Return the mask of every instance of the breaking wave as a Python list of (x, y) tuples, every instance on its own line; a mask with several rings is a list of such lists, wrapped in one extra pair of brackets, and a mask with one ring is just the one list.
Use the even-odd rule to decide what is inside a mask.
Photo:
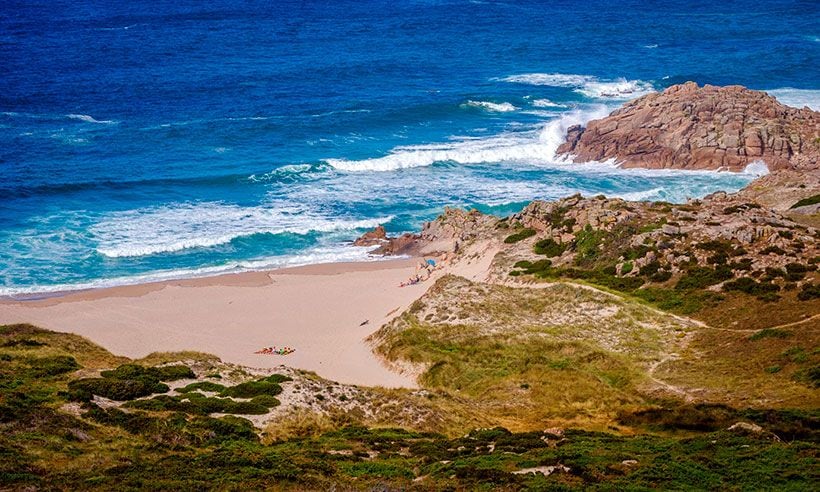
[(820, 111), (820, 90), (812, 89), (778, 88), (780, 89), (766, 90), (765, 92), (777, 98), (782, 103), (789, 106), (800, 108), (807, 106), (816, 111)]
[(480, 108), (487, 111), (496, 112), (511, 112), (520, 109), (512, 104), (507, 102), (497, 103), (485, 101), (480, 101), (468, 100), (464, 105), (464, 106)]
[(235, 204), (207, 203), (187, 203), (115, 213), (90, 228), (97, 242), (97, 252), (110, 258), (143, 256), (180, 251), (192, 248), (206, 248), (228, 243), (237, 238), (259, 234), (270, 234), (348, 231), (374, 227), (389, 221), (393, 217), (385, 217), (366, 219), (331, 219), (319, 216), (297, 205), (242, 207)]
[(536, 99), (531, 102), (532, 106), (542, 108), (561, 108), (566, 106), (562, 104), (556, 103), (548, 99)]
[(430, 166), (438, 162), (452, 162), (460, 164), (472, 164), (515, 161), (523, 161), (531, 163), (545, 163), (554, 162), (557, 148), (564, 140), (568, 128), (573, 125), (583, 124), (592, 119), (603, 117), (608, 113), (608, 108), (603, 104), (587, 110), (578, 110), (564, 113), (561, 117), (548, 122), (537, 130), (527, 132), (505, 133), (487, 138), (463, 140), (454, 142), (396, 147), (386, 156), (361, 160), (328, 159), (324, 161), (337, 170), (352, 172), (373, 171), (393, 171), (401, 169)]
[(589, 98), (598, 99), (630, 99), (639, 97), (655, 91), (654, 86), (649, 82), (638, 80), (628, 80), (624, 78), (610, 79), (602, 79), (589, 75), (564, 74), (556, 73), (528, 73), (509, 76), (498, 80), (506, 82), (543, 86), (562, 87), (571, 88), (576, 92)]

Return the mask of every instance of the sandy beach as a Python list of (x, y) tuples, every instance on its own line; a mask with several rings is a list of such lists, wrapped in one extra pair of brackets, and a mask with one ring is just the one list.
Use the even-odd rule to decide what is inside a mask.
[[(340, 263), (308, 266), (265, 272), (252, 272), (93, 290), (34, 300), (0, 299), (0, 324), (25, 322), (53, 330), (78, 334), (86, 337), (116, 354), (136, 358), (158, 351), (192, 350), (215, 354), (225, 361), (253, 367), (272, 367), (283, 365), (314, 371), (321, 376), (343, 383), (387, 387), (416, 387), (411, 377), (391, 372), (374, 355), (363, 340), (392, 317), (400, 313), (432, 285), (432, 281), (401, 288), (399, 284), (414, 274), (418, 258), (364, 263)], [(253, 354), (266, 346), (293, 347), (297, 351), (287, 356)]]

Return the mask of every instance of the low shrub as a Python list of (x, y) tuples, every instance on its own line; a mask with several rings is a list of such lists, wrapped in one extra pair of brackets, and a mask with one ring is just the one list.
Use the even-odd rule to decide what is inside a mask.
[(30, 348), (34, 348), (48, 345), (47, 344), (33, 339), (24, 338), (22, 339), (14, 339), (7, 341), (2, 344), (2, 347), (9, 347)]
[(146, 379), (83, 378), (68, 383), (68, 398), (77, 401), (90, 401), (94, 395), (118, 401), (127, 401), (157, 393), (166, 393), (170, 388), (166, 385), (154, 380)]
[(714, 269), (706, 267), (693, 267), (687, 270), (683, 276), (679, 280), (675, 287), (678, 290), (701, 289), (719, 283), (732, 277), (731, 269), (725, 265), (721, 265)]
[(798, 294), (798, 299), (802, 301), (806, 301), (814, 299), (820, 298), (820, 284), (807, 283), (802, 286), (801, 290)]
[(243, 398), (252, 398), (261, 395), (265, 395), (276, 396), (282, 392), (282, 388), (278, 383), (272, 381), (283, 381), (276, 375), (267, 378), (255, 381), (251, 381), (243, 383), (230, 387), (225, 388), (219, 395), (224, 396)]
[(147, 377), (159, 381), (173, 381), (181, 379), (195, 378), (196, 377), (192, 370), (188, 367), (183, 365), (174, 365), (158, 367), (147, 367), (135, 364), (124, 364), (113, 370), (105, 371), (101, 371), (101, 376), (105, 378), (120, 379), (135, 379)]
[(808, 270), (807, 266), (799, 263), (792, 262), (785, 265), (786, 273), (786, 278), (791, 281), (797, 281), (803, 279), (805, 275)]
[(621, 272), (622, 275), (625, 275), (629, 273), (633, 270), (633, 264), (631, 261), (627, 261), (622, 265)]
[(49, 377), (56, 376), (77, 370), (81, 367), (73, 356), (56, 356), (40, 358), (34, 358), (27, 361), (30, 367), (28, 374), (32, 377)]
[(768, 293), (777, 292), (781, 289), (778, 285), (766, 282), (758, 282), (751, 278), (747, 277), (742, 277), (735, 280), (727, 282), (723, 285), (723, 290), (728, 291), (739, 291), (751, 295), (762, 296)]
[(566, 249), (566, 245), (557, 242), (551, 238), (547, 238), (536, 242), (534, 246), (534, 252), (537, 254), (544, 255), (550, 257), (560, 256)]
[(653, 282), (662, 283), (667, 281), (671, 279), (672, 275), (671, 271), (665, 270), (660, 270), (649, 278)]
[(202, 381), (200, 382), (192, 383), (184, 387), (178, 389), (175, 391), (182, 393), (187, 393), (195, 391), (220, 392), (224, 390), (226, 386), (208, 381)]
[(820, 194), (806, 198), (802, 199), (797, 202), (790, 207), (790, 209), (794, 209), (800, 207), (817, 204), (820, 203)]
[(786, 251), (779, 247), (775, 246), (770, 246), (761, 250), (761, 254), (766, 254), (785, 255)]
[(748, 340), (755, 341), (767, 338), (772, 338), (781, 339), (788, 338), (792, 336), (789, 332), (782, 330), (774, 328), (766, 328), (759, 331), (748, 337)]
[(504, 242), (508, 244), (516, 243), (518, 242), (536, 235), (536, 230), (529, 228), (525, 228), (512, 234), (505, 238)]
[[(160, 395), (149, 399), (134, 400), (126, 403), (123, 407), (152, 411), (171, 411), (199, 415), (208, 415), (214, 413), (219, 413), (253, 415), (259, 415), (267, 413), (270, 407), (260, 402), (248, 401), (236, 401), (230, 398), (200, 397), (188, 398), (187, 396), (179, 397)], [(275, 404), (271, 404), (271, 407), (279, 404), (278, 399)], [(265, 403), (273, 403), (269, 401)]]
[(640, 268), (640, 274), (643, 276), (651, 276), (658, 272), (660, 268), (660, 264), (657, 259), (646, 264)]

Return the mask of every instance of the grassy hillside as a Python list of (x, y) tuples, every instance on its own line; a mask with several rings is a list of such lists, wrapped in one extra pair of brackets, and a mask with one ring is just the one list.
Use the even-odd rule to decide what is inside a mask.
[[(476, 489), (496, 490), (597, 488), (717, 488), (754, 489), (762, 483), (784, 490), (806, 490), (817, 480), (817, 415), (811, 412), (739, 411), (719, 406), (691, 406), (620, 413), (616, 418), (629, 434), (553, 429), (516, 433), (495, 427), (454, 435), (386, 427), (365, 427), (354, 416), (344, 420), (306, 410), (300, 422), (285, 418), (282, 425), (291, 426), (279, 435), (274, 425), (263, 432), (253, 424), (254, 415), (278, 404), (295, 385), (308, 385), (312, 379), (291, 380), (290, 376), (250, 374), (200, 353), (158, 354), (137, 362), (116, 357), (80, 337), (44, 331), (24, 324), (0, 328), (0, 485), (9, 489), (131, 490), (274, 489), (312, 490), (321, 488), (403, 490)], [(597, 356), (587, 360), (579, 380), (614, 370)], [(737, 421), (762, 424), (765, 430), (750, 426), (726, 430)], [(574, 365), (585, 349), (567, 355)], [(460, 400), (453, 397), (443, 405), (453, 410)], [(428, 393), (424, 399), (445, 400), (440, 394)], [(337, 384), (335, 394), (354, 395)], [(409, 395), (393, 394), (398, 402)], [(475, 408), (468, 401), (461, 410)]]

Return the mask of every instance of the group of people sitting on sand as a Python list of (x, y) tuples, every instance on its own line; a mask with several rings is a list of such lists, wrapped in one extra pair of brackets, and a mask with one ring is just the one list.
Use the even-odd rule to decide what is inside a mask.
[(406, 281), (400, 283), (400, 287), (403, 287), (416, 284), (427, 280), (432, 276), (433, 272), (441, 268), (443, 263), (447, 259), (446, 256), (437, 261), (431, 258), (422, 258), (416, 265), (416, 273)]
[(288, 355), (296, 351), (294, 350), (296, 349), (288, 347), (278, 348), (274, 347), (266, 347), (260, 350), (255, 352), (255, 354), (276, 355)]

